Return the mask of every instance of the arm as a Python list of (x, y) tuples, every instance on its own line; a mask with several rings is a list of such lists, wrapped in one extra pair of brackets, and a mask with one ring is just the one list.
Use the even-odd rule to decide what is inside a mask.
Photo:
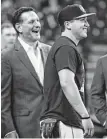
[(61, 86), (64, 93), (66, 97), (69, 102), (74, 108), (77, 112), (82, 118), (87, 117), (89, 117), (89, 115), (83, 103), (78, 89), (76, 84), (74, 80), (74, 76), (75, 76), (73, 72), (68, 69), (64, 69), (58, 72)]
[(9, 63), (7, 59), (6, 61), (5, 54), (2, 54), (1, 61), (1, 122), (2, 134), (3, 138), (6, 134), (6, 136), (10, 134), (7, 133), (12, 132), (13, 135), (13, 132), (11, 131), (15, 131), (15, 126), (14, 128), (13, 120), (11, 114), (11, 85), (12, 77), (11, 68)]
[(95, 72), (93, 79), (93, 81), (91, 87), (91, 97), (92, 105), (95, 111), (95, 113), (98, 119), (101, 123), (103, 126), (106, 120), (107, 112), (106, 100), (105, 91), (106, 90), (105, 86), (105, 82), (103, 72), (101, 60), (100, 58), (97, 63), (96, 69)]
[(84, 131), (84, 136), (87, 137), (92, 136), (94, 132), (94, 127), (92, 122), (90, 118), (89, 119), (89, 115), (83, 103), (78, 89), (76, 84), (74, 80), (74, 73), (68, 69), (64, 69), (58, 72), (58, 73), (60, 81), (61, 86), (64, 93), (67, 99), (72, 106), (75, 110), (82, 118), (83, 119), (82, 122), (84, 129), (85, 133)]

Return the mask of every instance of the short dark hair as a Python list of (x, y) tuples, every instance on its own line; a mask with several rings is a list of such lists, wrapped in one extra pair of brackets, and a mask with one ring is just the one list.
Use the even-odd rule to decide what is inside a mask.
[(13, 26), (17, 32), (18, 32), (15, 26), (15, 24), (21, 22), (21, 18), (20, 18), (22, 14), (22, 13), (32, 11), (36, 12), (35, 11), (35, 9), (31, 7), (21, 7), (15, 11), (12, 17), (12, 22)]

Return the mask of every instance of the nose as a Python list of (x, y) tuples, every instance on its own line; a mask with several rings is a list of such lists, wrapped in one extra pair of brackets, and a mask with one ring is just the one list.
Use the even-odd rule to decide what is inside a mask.
[(39, 27), (41, 27), (41, 25), (39, 21), (35, 21), (34, 24), (34, 26)]
[(89, 21), (86, 21), (86, 25), (89, 29), (90, 26), (88, 22)]

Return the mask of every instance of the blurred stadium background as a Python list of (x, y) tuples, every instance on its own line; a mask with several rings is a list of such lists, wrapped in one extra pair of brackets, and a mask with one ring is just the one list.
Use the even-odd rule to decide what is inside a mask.
[(15, 10), (16, 9), (22, 6), (30, 6), (36, 9), (37, 13), (40, 18), (41, 24), (42, 24), (41, 37), (41, 41), (52, 45), (55, 39), (57, 39), (60, 34), (60, 30), (59, 26), (57, 22), (57, 14), (60, 10), (63, 7), (69, 4), (74, 4), (74, 3), (78, 4), (82, 4), (85, 9), (89, 12), (94, 12), (96, 13), (96, 17), (92, 17), (89, 21), (90, 25), (90, 29), (88, 35), (88, 36), (85, 40), (81, 41), (79, 45), (80, 45), (79, 49), (82, 53), (84, 60), (86, 72), (86, 98), (86, 104), (88, 109), (92, 116), (92, 118), (95, 124), (95, 136), (93, 137), (98, 137), (102, 138), (103, 135), (105, 135), (105, 132), (101, 126), (93, 113), (93, 110), (91, 106), (90, 99), (90, 88), (92, 81), (93, 75), (96, 65), (96, 63), (99, 57), (105, 54), (107, 54), (107, 0), (1, 0), (1, 24), (10, 21), (11, 23), (12, 14)]

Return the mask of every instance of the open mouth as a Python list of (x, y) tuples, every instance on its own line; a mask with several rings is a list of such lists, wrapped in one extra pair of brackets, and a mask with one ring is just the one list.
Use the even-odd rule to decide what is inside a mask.
[(87, 30), (87, 28), (82, 28), (85, 30)]
[(87, 32), (87, 28), (83, 28), (84, 31)]
[(32, 27), (32, 32), (34, 33), (38, 33), (37, 34), (40, 32), (40, 28), (38, 27), (34, 27), (33, 29)]
[(32, 32), (37, 33), (39, 33), (39, 30), (32, 30)]

